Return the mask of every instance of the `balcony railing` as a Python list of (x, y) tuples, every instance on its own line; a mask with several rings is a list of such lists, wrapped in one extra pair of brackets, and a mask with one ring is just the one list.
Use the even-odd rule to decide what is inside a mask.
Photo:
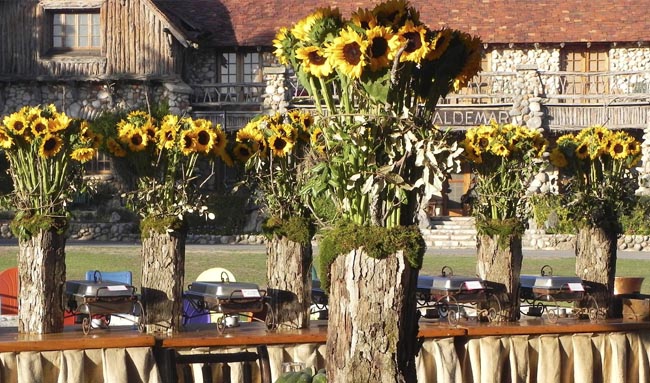
[(195, 111), (191, 114), (196, 118), (203, 118), (209, 120), (214, 124), (220, 124), (225, 132), (235, 132), (243, 127), (260, 113), (256, 111)]
[(263, 102), (262, 97), (266, 84), (262, 83), (212, 83), (210, 84), (190, 84), (193, 90), (191, 101), (193, 105), (203, 105), (210, 106), (227, 105), (260, 104)]

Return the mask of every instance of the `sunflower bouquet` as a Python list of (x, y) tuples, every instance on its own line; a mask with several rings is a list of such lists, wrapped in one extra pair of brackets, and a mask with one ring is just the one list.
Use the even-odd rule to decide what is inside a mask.
[(259, 202), (267, 217), (273, 217), (281, 221), (286, 220), (294, 216), (303, 217), (308, 215), (307, 207), (302, 196), (297, 192), (305, 182), (305, 170), (310, 148), (318, 149), (322, 144), (322, 130), (314, 125), (314, 117), (308, 111), (293, 110), (283, 114), (259, 116), (237, 132), (233, 152), (236, 160), (246, 164), (247, 185), (254, 185), (259, 193)]
[(631, 205), (636, 183), (632, 170), (641, 159), (641, 145), (634, 137), (623, 131), (613, 131), (601, 126), (593, 126), (582, 130), (576, 134), (567, 134), (558, 138), (550, 156), (551, 164), (558, 168), (563, 195), (568, 198), (567, 206), (572, 214), (577, 220), (592, 226), (609, 225), (618, 228), (618, 214)]
[(326, 149), (324, 165), (317, 167), (307, 190), (315, 193), (327, 189), (343, 213), (355, 223), (388, 226), (413, 223), (417, 194), (422, 194), (426, 198), (439, 194), (446, 174), (457, 165), (458, 148), (446, 142), (446, 136), (433, 126), (434, 109), (439, 99), (451, 91), (460, 89), (480, 70), (481, 44), (479, 39), (462, 32), (449, 29), (431, 30), (420, 21), (418, 12), (404, 0), (389, 0), (369, 9), (360, 9), (345, 20), (337, 8), (321, 8), (296, 23), (293, 27), (280, 29), (274, 41), (275, 53), (280, 62), (291, 67), (301, 83), (309, 92), (322, 119), (322, 126)]
[(72, 195), (82, 184), (82, 164), (93, 158), (100, 139), (88, 127), (87, 122), (72, 119), (62, 112), (58, 112), (54, 105), (25, 107), (3, 119), (3, 124), (0, 128), (0, 144), (9, 162), (9, 170), (15, 188), (11, 197), (16, 213), (12, 228), (21, 239), (27, 236), (39, 227), (47, 228), (65, 224), (66, 212), (66, 203), (71, 201)]
[(525, 201), (530, 183), (546, 163), (544, 157), (548, 143), (539, 131), (525, 127), (511, 124), (499, 124), (492, 121), (487, 125), (483, 125), (469, 129), (466, 133), (463, 142), (465, 160), (470, 163), (474, 176), (472, 189), (476, 196), (472, 207), (479, 229), (510, 222), (510, 228), (520, 227), (527, 215), (528, 207)]
[(213, 126), (210, 121), (203, 119), (195, 119), (168, 114), (158, 120), (146, 112), (137, 110), (129, 113), (115, 124), (102, 127), (105, 137), (104, 148), (113, 158), (121, 173), (135, 180), (135, 190), (125, 194), (129, 206), (142, 217), (150, 219), (182, 219), (185, 212), (197, 212), (208, 215), (207, 208), (201, 205), (201, 196), (198, 192), (199, 187), (212, 175), (211, 171), (205, 172), (201, 178), (197, 161), (201, 157), (212, 159), (227, 156), (225, 149), (227, 142), (225, 133), (219, 125)]

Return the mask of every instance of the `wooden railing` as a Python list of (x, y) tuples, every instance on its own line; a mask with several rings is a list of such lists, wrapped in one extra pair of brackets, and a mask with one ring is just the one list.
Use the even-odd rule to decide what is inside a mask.
[(258, 111), (195, 111), (191, 114), (196, 118), (204, 118), (209, 120), (214, 124), (220, 124), (225, 132), (235, 132), (243, 127), (256, 116), (261, 113)]
[(193, 90), (191, 101), (193, 105), (225, 105), (232, 104), (236, 105), (247, 104), (260, 104), (263, 102), (262, 97), (266, 84), (262, 83), (213, 83), (209, 84), (190, 84)]

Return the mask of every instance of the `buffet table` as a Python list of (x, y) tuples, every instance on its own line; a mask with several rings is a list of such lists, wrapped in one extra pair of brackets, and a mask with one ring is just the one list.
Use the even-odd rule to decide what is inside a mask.
[[(580, 321), (559, 318), (557, 323), (533, 319), (510, 324), (482, 323), (461, 320), (455, 327), (444, 321), (421, 319), (420, 334), (424, 341), (417, 360), (418, 381), (423, 382), (575, 382), (581, 381), (634, 382), (650, 382), (650, 323), (620, 320)], [(15, 328), (0, 328), (0, 382), (58, 381), (63, 382), (95, 381), (100, 382), (164, 382), (154, 357), (158, 348), (173, 348), (182, 353), (252, 350), (261, 343), (268, 346), (273, 381), (280, 374), (282, 362), (301, 362), (316, 369), (325, 367), (324, 362), (327, 322), (315, 321), (309, 329), (283, 332), (267, 332), (261, 323), (244, 323), (219, 334), (214, 325), (195, 325), (178, 334), (154, 336), (140, 333), (131, 326), (113, 327), (83, 335), (80, 326), (73, 326), (61, 334), (33, 335), (18, 335)]]

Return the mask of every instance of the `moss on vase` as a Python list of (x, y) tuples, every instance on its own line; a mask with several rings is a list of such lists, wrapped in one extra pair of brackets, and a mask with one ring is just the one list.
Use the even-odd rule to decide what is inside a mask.
[(271, 217), (265, 221), (262, 227), (263, 233), (268, 239), (272, 239), (274, 235), (285, 237), (294, 242), (306, 245), (310, 243), (315, 233), (315, 226), (312, 221), (307, 218), (298, 216), (294, 216), (284, 220), (277, 217)]
[(389, 228), (374, 226), (361, 226), (353, 224), (343, 224), (326, 233), (319, 245), (318, 274), (321, 278), (321, 287), (327, 291), (329, 287), (329, 274), (330, 266), (339, 255), (346, 254), (357, 248), (363, 248), (368, 256), (377, 259), (384, 259), (400, 250), (404, 252), (405, 257), (413, 268), (420, 269), (422, 265), (423, 257), (426, 249), (426, 245), (419, 229), (415, 226), (400, 226)]
[(21, 211), (16, 214), (14, 218), (10, 223), (10, 228), (14, 236), (20, 240), (27, 240), (40, 231), (53, 230), (58, 234), (62, 234), (67, 231), (69, 221), (67, 216), (54, 216), (35, 214), (29, 211)]
[(500, 249), (508, 246), (509, 241), (508, 237), (515, 236), (521, 238), (525, 232), (525, 226), (518, 218), (510, 218), (512, 219), (496, 220), (477, 220), (476, 225), (477, 233), (480, 235), (485, 235), (498, 238), (498, 245)]
[(142, 219), (140, 223), (141, 237), (143, 239), (148, 238), (152, 231), (161, 234), (172, 232), (186, 233), (188, 230), (188, 226), (186, 221), (174, 216), (174, 217), (166, 216), (168, 217), (146, 217)]

